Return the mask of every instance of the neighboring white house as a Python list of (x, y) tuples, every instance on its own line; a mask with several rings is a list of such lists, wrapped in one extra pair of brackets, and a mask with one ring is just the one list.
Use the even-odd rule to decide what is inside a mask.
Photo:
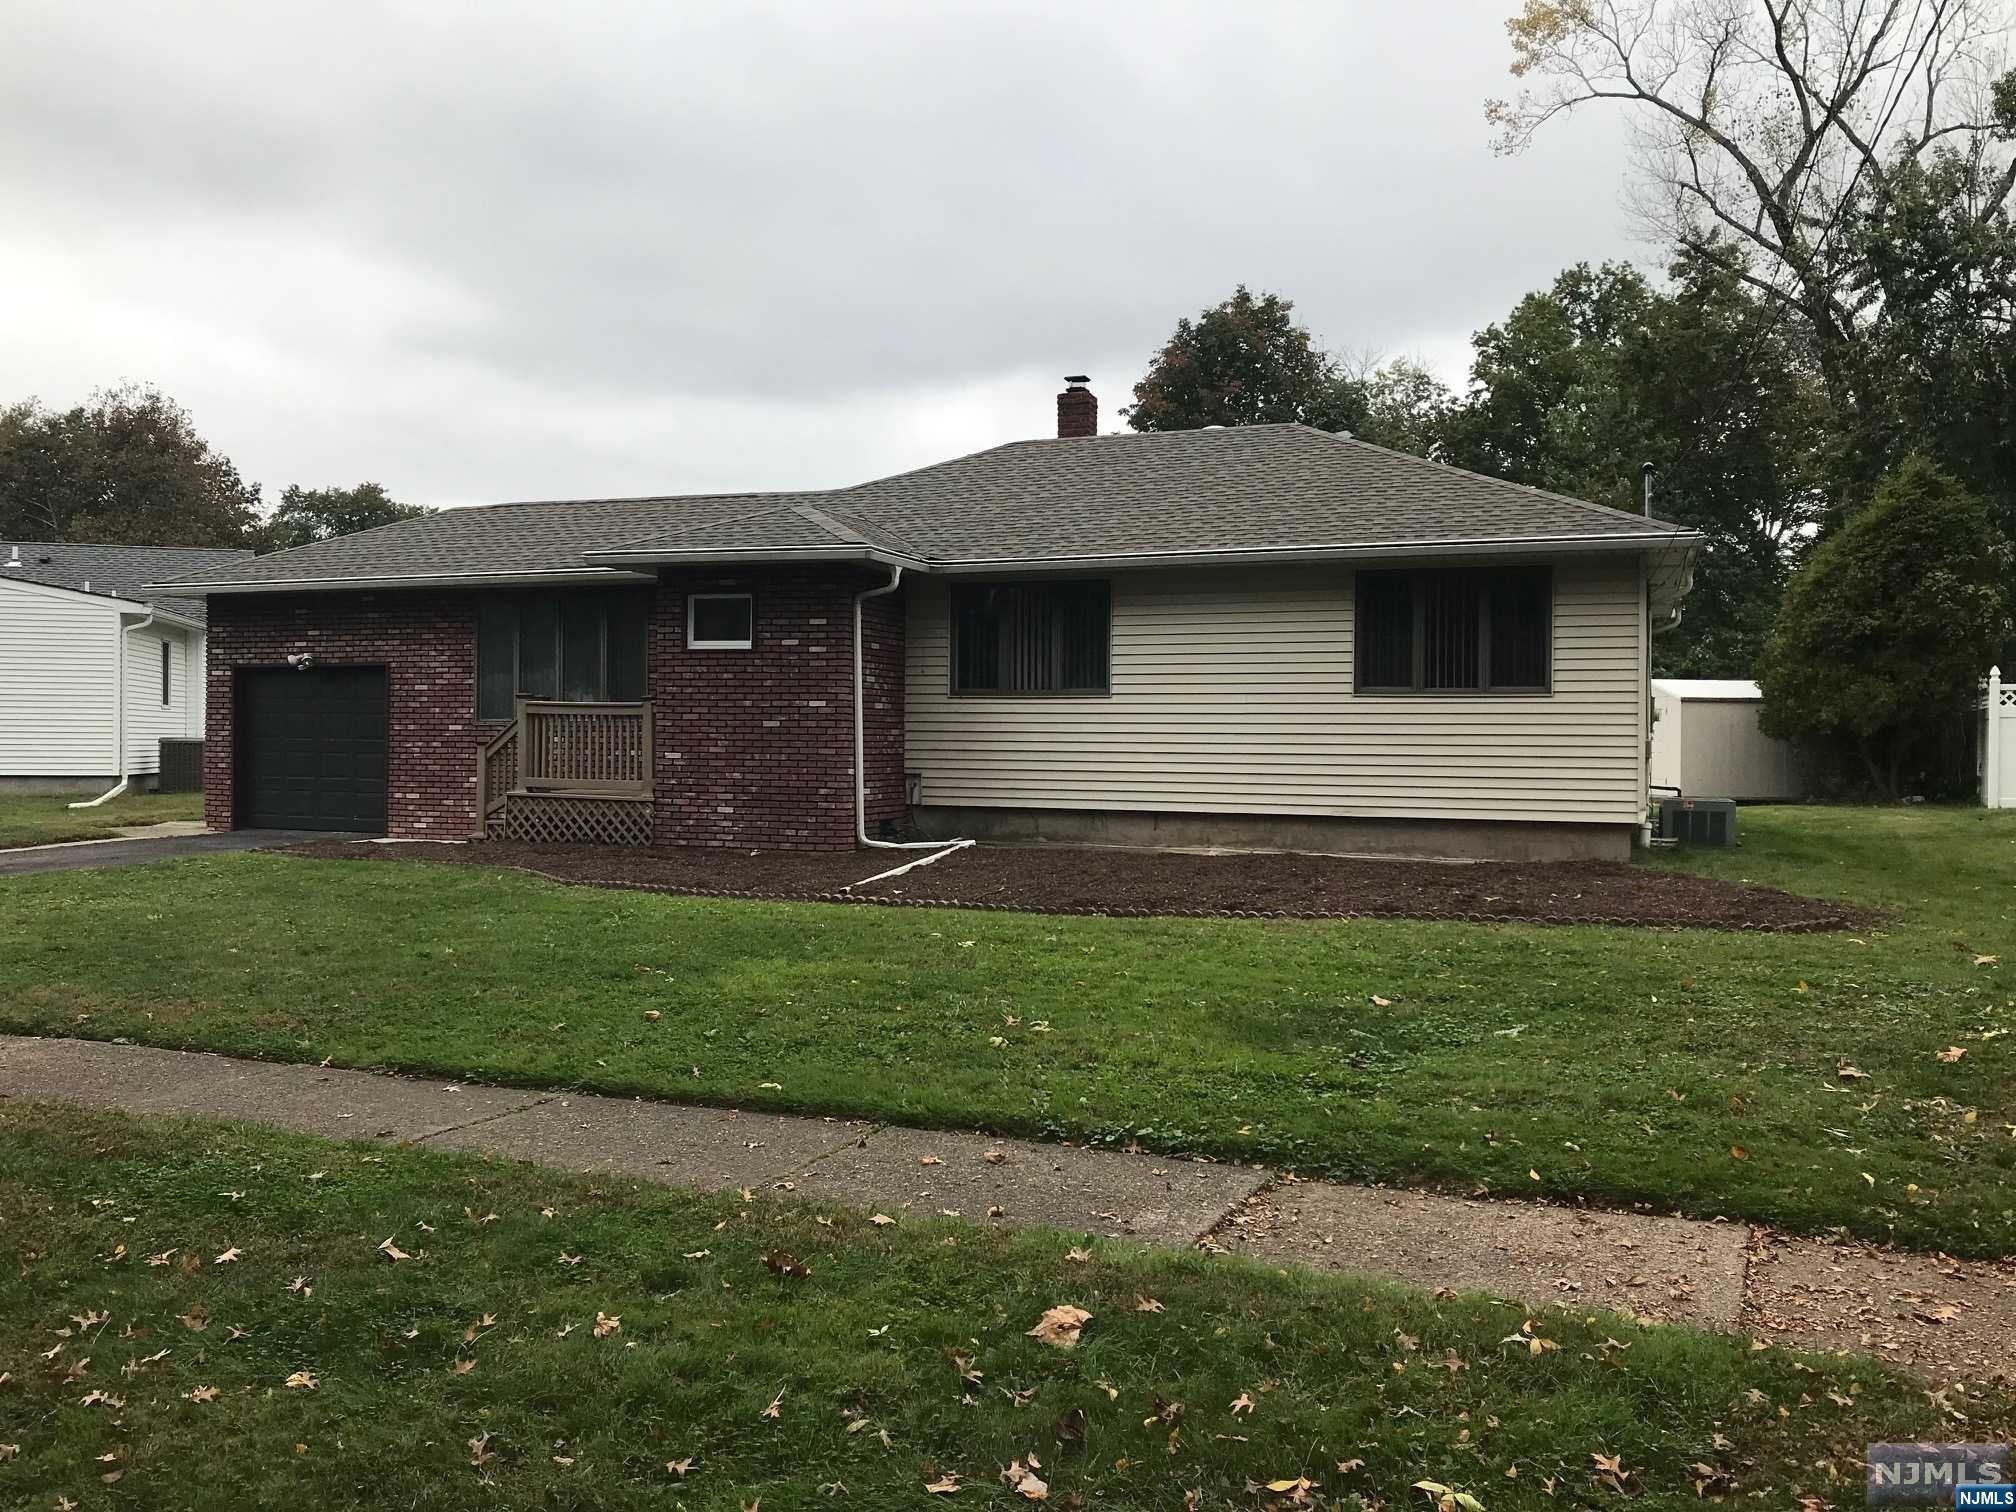
[(1651, 741), (1650, 782), (1655, 787), (1675, 788), (1690, 796), (1730, 798), (1747, 801), (1791, 801), (1806, 798), (1810, 792), (1791, 745), (1763, 733), (1759, 724), (1762, 696), (1756, 682), (1736, 680), (1653, 679), (1651, 687), (1654, 718)]
[(245, 551), (0, 541), (0, 788), (58, 791), (104, 790), (126, 777), (139, 789), (158, 769), (161, 737), (201, 737), (204, 723), (205, 606), (202, 600), (167, 596), (141, 588), (149, 581), (237, 563), (252, 554)]

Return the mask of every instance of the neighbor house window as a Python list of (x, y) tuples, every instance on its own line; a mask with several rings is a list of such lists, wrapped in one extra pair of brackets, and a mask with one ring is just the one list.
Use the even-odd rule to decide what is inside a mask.
[(1109, 691), (1110, 588), (1106, 581), (1070, 580), (1049, 582), (954, 583), (951, 590), (954, 693), (1030, 696), (1103, 694)]
[(478, 718), (511, 719), (517, 697), (583, 702), (641, 702), (645, 691), (645, 626), (649, 601), (643, 593), (583, 593), (511, 595), (484, 601), (478, 615)]
[(172, 649), (168, 641), (164, 640), (159, 643), (160, 655), (160, 700), (163, 707), (170, 706), (172, 687), (171, 685)]
[(1356, 581), (1355, 665), (1357, 689), (1366, 693), (1546, 692), (1551, 684), (1551, 571), (1544, 567), (1359, 572)]
[(745, 593), (691, 594), (688, 599), (688, 647), (692, 649), (750, 649), (753, 645), (753, 595)]

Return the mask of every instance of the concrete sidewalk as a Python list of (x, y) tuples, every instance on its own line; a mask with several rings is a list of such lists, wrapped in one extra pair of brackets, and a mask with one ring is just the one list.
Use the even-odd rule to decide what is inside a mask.
[(590, 1173), (613, 1173), (709, 1191), (747, 1187), (883, 1211), (951, 1212), (974, 1222), (1033, 1225), (1380, 1275), (1426, 1287), (1483, 1290), (1530, 1304), (1613, 1309), (1643, 1318), (1753, 1334), (1806, 1348), (1862, 1348), (1939, 1380), (2013, 1378), (2008, 1340), (2016, 1337), (2016, 1266), (1829, 1244), (1736, 1224), (1276, 1179), (1262, 1169), (970, 1135), (597, 1096), (505, 1089), (86, 1041), (0, 1037), (0, 1099), (42, 1100), (145, 1114), (227, 1118), (336, 1139), (424, 1145)]

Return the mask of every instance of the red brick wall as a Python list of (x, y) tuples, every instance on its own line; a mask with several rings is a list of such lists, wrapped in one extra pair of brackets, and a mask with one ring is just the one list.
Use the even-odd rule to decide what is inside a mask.
[[(657, 844), (846, 850), (855, 844), (852, 703), (852, 595), (887, 579), (883, 571), (824, 568), (763, 569), (729, 575), (716, 572), (667, 572), (652, 619), (649, 682), (654, 705)], [(903, 621), (899, 607), (871, 599), (865, 628), (871, 824), (902, 814)], [(754, 594), (754, 647), (747, 651), (688, 650), (685, 636), (686, 594), (696, 591), (746, 591)]]
[(863, 605), (864, 690), (866, 716), (864, 726), (869, 834), (875, 838), (878, 822), (902, 820), (907, 814), (904, 784), (906, 760), (905, 733), (906, 630), (905, 589), (868, 600)]
[[(653, 709), (657, 844), (840, 849), (854, 846), (852, 711), (852, 596), (887, 579), (885, 571), (829, 568), (667, 574), (650, 615), (647, 683)], [(213, 828), (232, 824), (232, 672), (235, 667), (284, 665), (287, 655), (311, 650), (322, 665), (385, 665), (390, 677), (391, 726), (387, 830), (398, 837), (462, 838), (474, 832), (475, 750), (499, 726), (474, 719), (475, 594), (446, 590), (375, 594), (249, 595), (211, 600), (204, 814)], [(870, 827), (903, 816), (904, 614), (901, 593), (867, 601), (864, 619)], [(755, 647), (748, 651), (699, 651), (686, 648), (686, 593), (727, 590), (755, 594)]]
[(389, 834), (413, 838), (467, 838), (474, 830), (474, 764), (480, 729), (474, 717), (475, 598), (456, 592), (417, 591), (376, 594), (249, 595), (211, 598), (208, 617), (206, 739), (204, 758), (205, 821), (213, 828), (231, 828), (233, 821), (233, 674), (235, 668), (284, 666), (287, 655), (311, 651), (322, 666), (379, 665), (387, 667), (391, 710), (387, 816)]

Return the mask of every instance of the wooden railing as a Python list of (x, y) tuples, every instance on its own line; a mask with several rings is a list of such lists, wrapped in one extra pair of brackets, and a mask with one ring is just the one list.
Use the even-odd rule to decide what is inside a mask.
[(491, 824), (504, 810), (509, 792), (517, 788), (519, 780), (519, 725), (515, 722), (481, 746), (477, 756), (478, 815), (479, 834), (487, 834)]
[(643, 703), (575, 703), (522, 699), (517, 704), (518, 786), (528, 792), (588, 792), (611, 795), (647, 796), (651, 793), (651, 707)]
[(519, 699), (512, 724), (479, 747), (477, 758), (478, 833), (488, 835), (503, 813), (513, 792), (556, 796), (650, 798), (652, 791), (651, 758), (652, 726), (650, 705), (639, 703), (580, 703)]

